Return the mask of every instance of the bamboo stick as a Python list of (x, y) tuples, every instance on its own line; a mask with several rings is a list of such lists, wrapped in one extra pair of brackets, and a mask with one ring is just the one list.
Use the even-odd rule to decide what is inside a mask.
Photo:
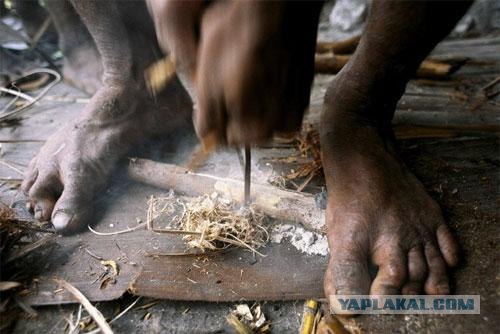
[(352, 54), (355, 50), (362, 36), (358, 35), (347, 39), (333, 42), (317, 42), (316, 49), (316, 53), (322, 54), (323, 53), (332, 53), (337, 55), (344, 54)]
[[(315, 58), (315, 69), (317, 73), (336, 74), (347, 64), (351, 57), (350, 55), (317, 54)], [(424, 60), (417, 71), (416, 77), (423, 78), (439, 79), (444, 78), (456, 70), (456, 66), (444, 62), (432, 60)]]

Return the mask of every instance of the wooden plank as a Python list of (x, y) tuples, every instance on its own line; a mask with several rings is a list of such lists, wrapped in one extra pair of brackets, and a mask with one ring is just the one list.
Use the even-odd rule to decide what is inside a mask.
[(249, 252), (236, 250), (214, 256), (184, 256), (149, 258), (143, 263), (143, 268), (139, 275), (131, 285), (131, 292), (138, 295), (177, 300), (204, 301), (276, 300), (290, 300), (314, 298), (322, 298), (324, 294), (322, 284), (324, 272), (327, 264), (327, 258), (302, 254), (291, 245), (281, 244), (271, 244), (260, 251), (264, 252), (266, 257), (255, 257)]
[[(130, 288), (135, 294), (171, 299), (224, 301), (244, 299), (287, 299), (308, 298), (312, 295), (319, 297), (322, 293), (321, 282), (327, 258), (320, 256), (312, 256), (301, 253), (288, 243), (270, 244), (261, 250), (268, 256), (255, 258), (252, 254), (239, 248), (216, 256), (161, 256), (161, 254), (186, 252), (186, 247), (180, 236), (158, 234), (144, 230), (138, 230), (131, 233), (109, 236), (97, 236), (87, 231), (74, 236), (59, 237), (58, 246), (38, 264), (40, 274), (30, 290), (35, 292), (25, 297), (25, 301), (33, 305), (44, 305), (74, 302), (73, 296), (63, 291), (56, 291), (57, 285), (52, 281), (54, 277), (62, 278), (74, 285), (92, 301), (102, 301), (116, 299)], [(106, 232), (121, 230), (129, 226), (135, 226), (137, 218), (146, 219), (147, 200), (150, 195), (161, 196), (167, 192), (137, 184), (122, 186), (115, 184), (106, 193), (106, 198), (96, 199), (100, 204), (96, 207), (109, 207), (103, 212), (96, 214), (99, 223), (94, 229)], [(89, 255), (85, 249), (98, 256), (116, 261), (121, 269), (116, 283), (100, 290), (100, 281), (96, 280), (102, 271), (99, 261)], [(192, 283), (185, 278), (188, 277), (199, 284)], [(267, 289), (275, 284), (272, 293)], [(202, 268), (197, 268), (194, 263)]]

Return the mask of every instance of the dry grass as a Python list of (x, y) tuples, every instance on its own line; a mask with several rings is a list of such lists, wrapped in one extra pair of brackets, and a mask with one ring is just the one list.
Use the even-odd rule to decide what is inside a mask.
[(318, 131), (310, 124), (305, 123), (302, 130), (293, 140), (288, 142), (289, 143), (296, 147), (297, 152), (285, 158), (278, 159), (278, 161), (282, 163), (296, 165), (289, 173), (272, 177), (269, 181), (272, 185), (282, 188), (287, 188), (290, 184), (294, 186), (297, 191), (302, 191), (314, 177), (323, 175), (323, 171), (321, 158), (320, 139)]
[[(159, 198), (152, 197), (149, 201), (147, 224), (151, 230), (169, 233), (184, 234), (183, 238), (189, 247), (199, 249), (204, 252), (206, 250), (219, 250), (234, 246), (246, 248), (264, 257), (257, 249), (267, 243), (269, 237), (265, 225), (266, 216), (251, 207), (238, 208), (232, 201), (221, 198), (218, 194), (214, 193), (210, 196), (207, 195), (187, 200), (176, 199), (173, 195)], [(153, 223), (157, 224), (165, 218), (170, 218), (171, 222), (167, 229), (157, 230), (153, 228)], [(173, 216), (174, 212), (182, 211), (179, 215)]]
[(18, 218), (15, 211), (6, 205), (0, 202), (0, 286), (1, 294), (0, 298), (2, 302), (0, 306), (0, 332), (4, 331), (8, 332), (15, 322), (22, 310), (31, 315), (37, 314), (32, 308), (25, 304), (18, 298), (19, 294), (27, 292), (26, 288), (27, 284), (32, 277), (32, 267), (28, 264), (24, 263), (25, 258), (37, 251), (42, 251), (52, 245), (54, 240), (54, 235), (46, 232), (54, 232), (29, 220)]

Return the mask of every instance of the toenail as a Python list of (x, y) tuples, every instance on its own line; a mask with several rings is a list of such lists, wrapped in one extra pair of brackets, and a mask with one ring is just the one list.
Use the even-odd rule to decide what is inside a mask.
[(441, 285), (437, 287), (437, 293), (440, 295), (445, 295), (449, 294), (449, 286), (447, 285)]
[(41, 220), (42, 218), (42, 216), (43, 212), (41, 208), (37, 206), (35, 210), (34, 217), (37, 220)]
[(361, 289), (355, 288), (341, 288), (343, 289), (336, 290), (336, 295), (363, 295), (364, 293)]
[(72, 218), (73, 220), (74, 215), (61, 211), (57, 211), (53, 216), (52, 221), (54, 228), (58, 231), (65, 229), (71, 222)]

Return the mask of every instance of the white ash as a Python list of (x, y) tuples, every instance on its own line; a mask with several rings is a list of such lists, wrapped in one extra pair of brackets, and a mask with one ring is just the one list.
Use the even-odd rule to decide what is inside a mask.
[(310, 255), (314, 255), (327, 256), (329, 253), (328, 245), (326, 236), (318, 233), (305, 230), (303, 227), (286, 224), (278, 224), (271, 231), (271, 240), (276, 243), (280, 243), (284, 240), (288, 240), (297, 250)]

